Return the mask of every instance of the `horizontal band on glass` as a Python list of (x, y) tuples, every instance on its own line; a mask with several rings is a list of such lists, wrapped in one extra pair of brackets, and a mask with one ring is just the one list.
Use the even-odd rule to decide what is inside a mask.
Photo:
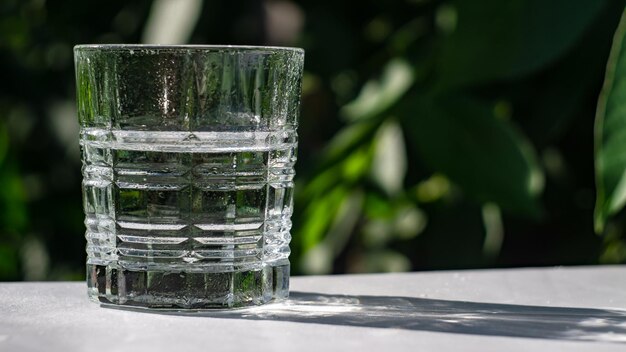
[(214, 153), (221, 152), (238, 151), (244, 148), (248, 151), (269, 151), (279, 149), (295, 148), (297, 144), (297, 134), (295, 130), (289, 130), (270, 132), (249, 131), (245, 132), (194, 132), (146, 131), (114, 131), (103, 133), (99, 129), (95, 134), (92, 129), (83, 129), (81, 133), (80, 144), (84, 146), (92, 146), (102, 148), (114, 148), (118, 150), (147, 151), (159, 150), (161, 152), (210, 152)]

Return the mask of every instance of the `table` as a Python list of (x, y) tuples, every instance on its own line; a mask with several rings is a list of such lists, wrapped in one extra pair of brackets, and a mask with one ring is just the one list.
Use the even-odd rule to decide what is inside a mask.
[(299, 277), (292, 278), (292, 297), (288, 302), (232, 311), (217, 311), (187, 314), (146, 312), (104, 308), (87, 300), (85, 284), (78, 282), (0, 283), (0, 351), (135, 351), (401, 351), (626, 351), (626, 265), (589, 267), (456, 271)]

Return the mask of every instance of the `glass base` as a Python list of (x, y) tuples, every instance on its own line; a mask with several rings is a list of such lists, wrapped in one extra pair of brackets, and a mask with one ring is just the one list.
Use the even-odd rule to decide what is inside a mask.
[(104, 304), (142, 308), (167, 309), (219, 309), (244, 307), (264, 304), (273, 301), (287, 299), (289, 292), (289, 275), (290, 267), (288, 263), (277, 265), (266, 265), (257, 270), (225, 272), (143, 271), (131, 271), (112, 265), (103, 265), (87, 264), (87, 273), (88, 295), (92, 301)]

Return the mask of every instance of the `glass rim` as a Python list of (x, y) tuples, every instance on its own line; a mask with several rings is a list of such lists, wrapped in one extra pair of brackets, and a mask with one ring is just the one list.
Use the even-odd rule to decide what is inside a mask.
[(146, 50), (155, 50), (178, 51), (188, 50), (205, 51), (260, 51), (273, 52), (282, 51), (303, 53), (304, 49), (296, 47), (272, 46), (237, 45), (216, 45), (194, 44), (169, 44), (165, 45), (157, 44), (79, 44), (74, 46), (74, 51), (115, 51)]

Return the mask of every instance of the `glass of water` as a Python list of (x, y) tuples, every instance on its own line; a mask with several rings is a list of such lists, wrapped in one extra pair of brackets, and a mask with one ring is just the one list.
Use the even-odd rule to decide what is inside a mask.
[(87, 246), (87, 280), (89, 297), (96, 302), (151, 308), (197, 309), (238, 307), (261, 304), (287, 297), (289, 284), (289, 250), (298, 118), (304, 51), (299, 48), (230, 46), (79, 45), (74, 48), (82, 156), (83, 192)]

